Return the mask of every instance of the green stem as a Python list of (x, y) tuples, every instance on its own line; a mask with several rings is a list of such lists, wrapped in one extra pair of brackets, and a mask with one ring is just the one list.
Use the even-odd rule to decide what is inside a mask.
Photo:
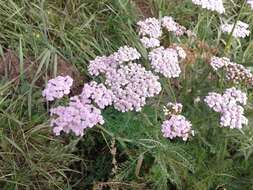
[(240, 16), (242, 12), (244, 5), (245, 7), (246, 1), (247, 0), (243, 0), (245, 1), (242, 1), (242, 3), (240, 7), (241, 7), (239, 12), (237, 16), (231, 32), (230, 31), (229, 37), (224, 50), (224, 55), (227, 56), (230, 50), (233, 37), (233, 33), (235, 29), (236, 25), (240, 18)]

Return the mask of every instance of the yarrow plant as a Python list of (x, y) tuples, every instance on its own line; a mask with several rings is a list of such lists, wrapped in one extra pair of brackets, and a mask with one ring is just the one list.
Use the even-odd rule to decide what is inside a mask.
[(225, 8), (224, 8), (222, 0), (192, 0), (193, 3), (200, 6), (205, 9), (213, 11), (217, 11), (220, 14), (225, 13)]
[(253, 10), (253, 0), (247, 0), (247, 2), (251, 9)]
[(231, 81), (238, 84), (239, 83), (247, 84), (249, 85), (253, 85), (253, 75), (250, 70), (244, 67), (243, 65), (232, 62), (231, 62), (229, 58), (225, 57), (220, 58), (215, 56), (211, 58), (210, 64), (215, 71), (222, 69), (226, 72), (225, 73), (227, 80)]
[(42, 95), (42, 96), (46, 98), (47, 101), (53, 101), (53, 100), (62, 98), (64, 95), (68, 95), (70, 93), (70, 89), (73, 83), (73, 79), (69, 76), (57, 76), (57, 77), (52, 79), (48, 81), (46, 88), (43, 90)]
[(244, 110), (242, 106), (240, 105), (246, 105), (247, 101), (247, 95), (234, 87), (228, 89), (226, 89), (223, 95), (219, 94), (220, 93), (211, 92), (206, 96), (204, 100), (208, 106), (214, 110), (215, 111), (221, 114), (220, 123), (221, 127), (228, 127), (234, 129), (234, 128), (241, 129), (243, 125), (247, 125), (248, 124), (248, 120), (247, 119), (243, 114), (244, 114)]
[(183, 141), (187, 141), (189, 137), (194, 135), (194, 132), (191, 127), (193, 127), (192, 126), (191, 122), (186, 119), (183, 115), (180, 115), (181, 112), (183, 107), (182, 104), (178, 103), (170, 103), (172, 102), (168, 103), (166, 107), (164, 107), (164, 111), (165, 115), (169, 118), (167, 120), (163, 121), (161, 128), (164, 137), (171, 139), (178, 137), (183, 139)]
[(179, 64), (180, 59), (182, 59), (186, 57), (186, 54), (183, 49), (179, 47), (175, 48), (170, 48), (158, 47), (160, 48), (153, 49), (149, 54), (149, 59), (152, 67), (155, 71), (156, 72), (163, 74), (165, 77), (170, 78), (175, 78), (180, 76), (181, 70)]
[[(222, 24), (221, 27), (221, 31), (225, 33), (231, 33), (233, 31), (232, 35), (236, 38), (244, 38), (248, 36), (249, 36), (250, 32), (250, 30), (248, 30), (249, 26), (248, 24), (241, 21), (237, 21), (237, 22), (234, 27), (234, 25), (235, 24)], [(233, 29), (234, 28), (234, 31)]]

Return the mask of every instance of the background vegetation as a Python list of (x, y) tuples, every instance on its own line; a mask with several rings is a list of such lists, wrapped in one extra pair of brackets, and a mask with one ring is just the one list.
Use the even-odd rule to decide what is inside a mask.
[[(240, 1), (225, 1), (227, 16), (223, 17), (193, 5), (190, 0), (86, 0), (0, 0), (0, 127), (0, 190), (20, 190), (24, 189), (49, 190), (61, 189), (65, 190), (96, 189), (154, 189), (158, 190), (177, 189), (203, 190), (208, 189), (249, 190), (253, 189), (253, 134), (252, 87), (246, 88), (242, 87), (249, 95), (247, 114), (249, 125), (243, 131), (220, 128), (217, 114), (213, 112), (202, 102), (202, 98), (210, 91), (220, 92), (231, 85), (212, 72), (207, 62), (211, 55), (222, 56), (228, 36), (220, 33), (219, 25), (223, 18), (233, 21), (238, 12)], [(104, 110), (105, 125), (90, 129), (82, 139), (70, 135), (55, 137), (50, 129), (48, 110), (51, 105), (45, 103), (40, 93), (48, 79), (59, 74), (69, 74), (77, 80), (73, 93), (78, 93), (84, 81), (91, 79), (87, 72), (87, 63), (97, 55), (108, 54), (125, 44), (136, 47), (144, 57), (142, 61), (147, 67), (147, 52), (140, 44), (136, 30), (136, 21), (149, 16), (159, 17), (171, 14), (181, 24), (194, 31), (199, 39), (178, 38), (171, 36), (165, 39), (168, 43), (182, 43), (188, 54), (187, 60), (181, 65), (184, 72), (179, 79), (174, 81), (162, 80), (164, 89), (159, 96), (149, 101), (141, 113), (120, 113), (111, 108)], [(162, 137), (160, 127), (163, 118), (162, 107), (166, 102), (176, 100), (184, 104), (183, 114), (191, 120), (196, 136), (187, 142), (176, 140), (171, 141)], [(236, 62), (251, 67), (253, 58), (253, 41), (251, 36), (242, 40), (234, 40), (228, 56)], [(249, 23), (252, 33), (253, 14), (249, 7), (244, 7), (241, 16), (242, 21)]]

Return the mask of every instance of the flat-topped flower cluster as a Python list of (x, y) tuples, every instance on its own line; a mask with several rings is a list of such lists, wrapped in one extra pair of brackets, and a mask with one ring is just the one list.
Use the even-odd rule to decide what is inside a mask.
[(183, 141), (187, 141), (190, 136), (194, 136), (194, 132), (191, 127), (193, 127), (192, 126), (191, 122), (186, 119), (183, 115), (180, 115), (181, 111), (182, 111), (183, 105), (179, 103), (173, 103), (169, 102), (164, 108), (164, 114), (169, 118), (164, 121), (163, 122), (161, 128), (164, 137), (168, 138), (173, 139), (178, 137), (183, 139)]
[(244, 108), (240, 105), (246, 105), (247, 101), (247, 95), (234, 87), (231, 88), (227, 89), (226, 89), (223, 95), (220, 94), (215, 92), (210, 92), (207, 97), (206, 95), (204, 102), (205, 101), (207, 105), (215, 111), (221, 114), (220, 123), (221, 126), (225, 127), (241, 129), (243, 125), (247, 125), (249, 123), (248, 122), (247, 118), (243, 115), (244, 113)]

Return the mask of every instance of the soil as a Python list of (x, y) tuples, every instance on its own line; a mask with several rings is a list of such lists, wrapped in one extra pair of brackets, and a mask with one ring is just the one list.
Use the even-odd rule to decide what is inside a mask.
[[(17, 55), (13, 50), (7, 49), (4, 54), (2, 58), (0, 60), (0, 80), (3, 76), (9, 80), (13, 80), (17, 83), (19, 82), (20, 78), (20, 63), (19, 59)], [(80, 74), (74, 65), (68, 62), (64, 59), (62, 57), (58, 57), (57, 64), (57, 75), (61, 75), (64, 76), (68, 75), (74, 79), (73, 91), (76, 92), (80, 92), (80, 90), (83, 86), (85, 79), (85, 77)], [(29, 57), (25, 57), (27, 58), (24, 58), (24, 65), (25, 79), (30, 82), (31, 82), (38, 68), (38, 64), (34, 61), (35, 59)], [(54, 77), (51, 71), (48, 68), (48, 71), (42, 74), (34, 84), (40, 87), (44, 87), (45, 83), (45, 75), (49, 79)]]

